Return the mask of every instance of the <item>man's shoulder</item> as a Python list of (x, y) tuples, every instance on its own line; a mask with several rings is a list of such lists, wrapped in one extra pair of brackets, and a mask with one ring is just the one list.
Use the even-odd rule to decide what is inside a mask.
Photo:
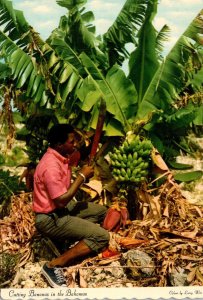
[(57, 158), (51, 153), (47, 151), (43, 156), (39, 162), (37, 166), (36, 171), (42, 170), (40, 171), (46, 171), (53, 168), (57, 167), (58, 161), (57, 163)]

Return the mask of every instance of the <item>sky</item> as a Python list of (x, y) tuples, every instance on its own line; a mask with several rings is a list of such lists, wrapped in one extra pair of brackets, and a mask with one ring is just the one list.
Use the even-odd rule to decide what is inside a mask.
[[(159, 0), (158, 10), (154, 20), (154, 26), (158, 31), (163, 25), (167, 24), (171, 28), (170, 39), (164, 46), (166, 55), (194, 18), (203, 7), (203, 0)], [(14, 8), (17, 9), (22, 10), (26, 19), (33, 28), (38, 32), (43, 39), (45, 39), (50, 35), (51, 31), (57, 27), (61, 16), (67, 14), (67, 9), (59, 6), (55, 0), (12, 0)], [(92, 10), (95, 16), (95, 21), (94, 23), (97, 29), (97, 34), (102, 34), (106, 32), (117, 16), (122, 7), (126, 1), (124, 0), (88, 0), (86, 6), (87, 9)]]

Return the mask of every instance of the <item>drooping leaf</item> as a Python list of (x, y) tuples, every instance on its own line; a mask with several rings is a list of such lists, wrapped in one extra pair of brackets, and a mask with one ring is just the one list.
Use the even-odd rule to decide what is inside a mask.
[(202, 171), (198, 170), (200, 171), (195, 171), (184, 173), (179, 173), (174, 175), (174, 179), (177, 181), (182, 182), (187, 182), (194, 181), (200, 179), (203, 175), (203, 171)]
[(171, 168), (180, 170), (191, 169), (193, 166), (189, 164), (177, 163), (179, 162), (168, 160), (170, 161), (167, 161), (168, 164)]
[(136, 89), (138, 93), (138, 105), (140, 104), (147, 89), (159, 65), (158, 60), (156, 53), (156, 31), (152, 23), (155, 14), (157, 9), (157, 1), (149, 2), (146, 13), (145, 19), (140, 30), (138, 34), (138, 46), (132, 53), (129, 62), (129, 77), (135, 85)]
[(194, 118), (193, 123), (194, 125), (203, 126), (203, 106), (198, 107), (195, 111), (196, 113), (195, 116), (195, 120)]
[(170, 29), (168, 25), (164, 25), (158, 33), (156, 39), (156, 50), (157, 54), (159, 57), (162, 56), (162, 53), (164, 49), (164, 47), (163, 43), (168, 40), (169, 35), (170, 31)]
[(91, 60), (83, 52), (80, 56), (82, 62), (85, 67), (87, 72), (92, 79), (96, 90), (100, 91), (101, 95), (106, 102), (107, 106), (107, 111), (113, 115), (115, 119), (117, 119), (124, 126), (128, 126), (127, 121), (133, 114), (136, 108), (135, 103), (136, 95), (136, 91), (132, 83), (126, 77), (123, 71), (116, 66), (110, 69), (105, 77), (103, 74)]
[[(14, 9), (11, 1), (5, 0), (0, 0), (0, 25), (2, 25), (3, 29), (4, 33), (8, 33), (8, 37), (15, 41), (16, 41), (16, 43), (22, 46), (27, 46), (29, 39), (28, 35), (26, 33), (30, 32), (29, 31), (29, 25), (24, 16), (22, 12), (23, 11), (16, 10)], [(4, 28), (3, 26), (4, 24), (5, 26)]]
[(176, 134), (178, 134), (178, 130), (182, 129), (186, 129), (189, 125), (194, 119), (195, 117), (195, 113), (194, 106), (189, 104), (189, 105), (179, 109), (172, 114), (167, 116), (168, 115), (166, 115), (165, 121), (168, 127), (169, 125), (170, 130), (172, 130), (176, 131)]
[(135, 37), (142, 23), (144, 18), (147, 5), (147, 0), (127, 0), (118, 15), (116, 19), (105, 34), (103, 35), (104, 43), (102, 47), (103, 51), (104, 51), (103, 47), (105, 47), (108, 53), (109, 61), (111, 66), (117, 63), (121, 65), (125, 58), (129, 57), (129, 53), (126, 49), (125, 45), (131, 43), (136, 44)]
[[(149, 114), (152, 110), (161, 109), (165, 111), (168, 109), (171, 103), (178, 99), (178, 95), (192, 79), (192, 74), (194, 74), (196, 69), (201, 67), (201, 46), (198, 50), (198, 41), (197, 37), (200, 32), (201, 34), (203, 19), (201, 17), (203, 14), (203, 9), (194, 20), (193, 20), (184, 33), (179, 39), (160, 66), (153, 77), (143, 98), (139, 106), (136, 118), (141, 120), (145, 115)], [(198, 65), (195, 59), (191, 60), (192, 56), (194, 58), (199, 58)], [(191, 62), (190, 68), (188, 68)]]

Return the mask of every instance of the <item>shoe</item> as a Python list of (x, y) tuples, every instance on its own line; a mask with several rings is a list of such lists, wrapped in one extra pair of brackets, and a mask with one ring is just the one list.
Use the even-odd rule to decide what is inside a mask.
[(59, 287), (67, 287), (65, 277), (64, 277), (62, 268), (55, 267), (51, 268), (47, 267), (47, 266), (45, 263), (44, 266), (42, 268), (42, 273), (52, 287), (56, 288)]

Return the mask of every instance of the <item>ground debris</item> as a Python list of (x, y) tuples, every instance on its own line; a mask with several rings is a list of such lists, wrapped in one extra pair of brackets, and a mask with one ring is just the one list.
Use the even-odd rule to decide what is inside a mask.
[[(67, 279), (67, 286), (72, 287), (112, 287), (153, 286), (157, 287), (185, 285), (186, 286), (203, 285), (203, 208), (187, 201), (182, 194), (179, 186), (174, 180), (169, 170), (165, 174), (165, 182), (156, 190), (149, 188), (149, 185), (143, 185), (136, 193), (139, 203), (139, 210), (140, 219), (134, 220), (124, 229), (117, 233), (111, 233), (111, 238), (109, 246), (110, 250), (117, 254), (110, 257), (103, 257), (101, 253), (93, 258), (89, 258), (76, 265), (63, 269)], [(40, 275), (39, 265), (35, 270), (36, 263), (32, 261), (32, 254), (31, 247), (32, 239), (35, 233), (34, 224), (34, 217), (31, 210), (31, 195), (25, 193), (12, 197), (11, 212), (9, 216), (0, 221), (1, 229), (1, 249), (8, 252), (21, 253), (21, 260), (19, 266), (20, 270), (11, 286), (16, 287), (45, 287), (46, 283)], [(29, 272), (25, 273), (30, 263), (40, 278), (38, 282), (29, 277)], [(27, 274), (24, 278), (20, 275)]]
[(0, 248), (3, 252), (14, 253), (20, 253), (22, 257), (20, 263), (22, 264), (23, 260), (26, 262), (31, 255), (30, 243), (32, 238), (35, 233), (34, 220), (34, 215), (31, 208), (31, 193), (22, 193), (18, 195), (13, 195), (11, 198), (11, 207), (9, 216), (4, 218), (3, 220), (0, 220), (1, 231), (0, 232), (1, 237), (0, 240), (1, 241)]

